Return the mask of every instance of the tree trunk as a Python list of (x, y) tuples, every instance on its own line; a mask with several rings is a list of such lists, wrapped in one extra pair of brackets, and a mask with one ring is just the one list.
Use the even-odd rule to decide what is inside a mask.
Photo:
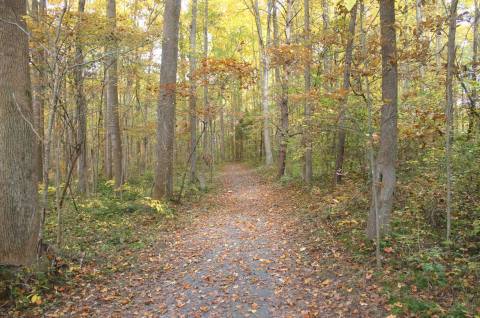
[[(84, 58), (83, 49), (80, 36), (77, 32), (76, 44), (75, 64), (76, 64), (74, 72), (75, 92), (75, 98), (77, 110), (78, 127), (77, 134), (77, 142), (79, 149), (78, 168), (78, 191), (84, 194), (87, 190), (87, 179), (88, 181), (87, 172), (87, 117), (86, 119), (87, 108), (84, 90), (84, 81), (83, 68)], [(85, 10), (85, 0), (78, 0), (78, 8), (79, 20), (76, 27), (78, 32), (81, 32), (82, 16)]]
[[(478, 0), (474, 0), (474, 10), (473, 37), (472, 60), (472, 69), (471, 80), (475, 83), (477, 78), (478, 60), (478, 52), (479, 30), (478, 30), (480, 19), (480, 11), (478, 3)], [(478, 96), (477, 87), (474, 85), (472, 88), (471, 98), (471, 102), (469, 108), (469, 119), (467, 135), (470, 139), (472, 133), (475, 129), (475, 117), (479, 116), (476, 109), (477, 107), (477, 100)], [(478, 117), (477, 120), (478, 123)]]
[(452, 166), (451, 162), (452, 154), (454, 104), (453, 79), (455, 75), (456, 44), (457, 12), (458, 0), (452, 0), (450, 10), (448, 39), (447, 50), (447, 63), (446, 86), (446, 106), (445, 110), (446, 120), (446, 146), (445, 151), (447, 187), (446, 208), (447, 227), (446, 234), (446, 239), (450, 241), (451, 233), (451, 216), (452, 194)]
[[(279, 77), (281, 88), (281, 93), (279, 105), (280, 107), (280, 123), (279, 128), (280, 139), (279, 152), (278, 177), (280, 178), (285, 175), (287, 152), (289, 137), (289, 98), (288, 94), (290, 73), (290, 65), (282, 65), (283, 72)], [(286, 6), (286, 23), (285, 27), (286, 45), (290, 45), (291, 37), (291, 30), (293, 21), (293, 6), (294, 0), (287, 0)], [(278, 29), (275, 33), (277, 38), (274, 41), (277, 47), (279, 42), (278, 35)], [(276, 18), (276, 12), (275, 14), (275, 20)], [(277, 22), (273, 23), (277, 25)]]
[(260, 53), (262, 73), (261, 80), (261, 98), (263, 121), (263, 131), (262, 135), (265, 154), (265, 164), (270, 166), (273, 162), (273, 159), (271, 142), (270, 131), (270, 122), (269, 99), (269, 63), (268, 54), (270, 26), (270, 14), (272, 6), (272, 1), (268, 0), (267, 17), (267, 38), (264, 40), (258, 0), (255, 0), (253, 7), (257, 32), (258, 41)]
[(350, 12), (350, 19), (347, 43), (345, 54), (345, 63), (344, 68), (342, 94), (344, 94), (340, 102), (340, 110), (338, 122), (338, 134), (336, 161), (334, 179), (334, 185), (341, 182), (343, 173), (344, 157), (345, 153), (346, 131), (345, 127), (346, 123), (346, 117), (348, 98), (348, 94), (350, 90), (350, 77), (355, 35), (357, 8), (357, 2), (356, 2)]
[(118, 188), (123, 184), (122, 153), (122, 143), (119, 119), (118, 82), (118, 56), (116, 38), (116, 0), (107, 0), (107, 17), (109, 20), (111, 30), (107, 61), (107, 84), (106, 88), (107, 92), (107, 98), (108, 128), (111, 142), (112, 152), (113, 174), (116, 189)]
[[(441, 58), (441, 53), (443, 49), (442, 46), (442, 24), (441, 22), (437, 22), (435, 41), (435, 57), (436, 71), (437, 75), (439, 75), (442, 67)], [(440, 16), (443, 9), (442, 2), (440, 1), (436, 1), (436, 13)]]
[(40, 216), (38, 207), (37, 184), (39, 178), (37, 162), (37, 137), (34, 132), (29, 61), (28, 35), (24, 31), (27, 27), (23, 18), (26, 14), (26, 0), (2, 0), (0, 6), (0, 155), (0, 264), (9, 265), (23, 265), (28, 264), (35, 260), (40, 224)]
[[(380, 137), (380, 147), (377, 156), (375, 175), (372, 181), (377, 191), (378, 227), (380, 234), (386, 234), (389, 230), (389, 226), (391, 213), (393, 206), (396, 176), (397, 140), (398, 90), (396, 40), (395, 19), (395, 7), (394, 0), (380, 0), (381, 43), (382, 67), (382, 95), (383, 105), (381, 110)], [(369, 215), (367, 232), (369, 239), (375, 239), (377, 226), (375, 209), (372, 204)]]
[(174, 150), (175, 128), (176, 88), (177, 62), (178, 54), (179, 18), (181, 5), (179, 0), (167, 0), (165, 5), (162, 48), (162, 58), (160, 80), (159, 101), (157, 111), (157, 161), (154, 192), (153, 195), (154, 199), (171, 198), (173, 194), (173, 170)]
[(103, 115), (103, 119), (104, 141), (104, 171), (105, 177), (109, 180), (113, 179), (112, 168), (112, 152), (111, 139), (110, 135), (109, 126), (110, 119), (107, 103), (107, 82), (106, 71), (107, 66), (105, 63), (105, 71), (103, 97), (104, 108)]
[(197, 89), (195, 79), (193, 78), (196, 68), (196, 45), (197, 23), (197, 0), (191, 0), (192, 14), (192, 19), (190, 29), (190, 54), (189, 58), (190, 62), (190, 94), (189, 98), (190, 118), (190, 149), (191, 153), (190, 170), (190, 181), (194, 184), (197, 180), (196, 172), (197, 160), (197, 152), (196, 148), (197, 140), (197, 113), (196, 106), (197, 102), (196, 89)]
[(224, 92), (225, 88), (222, 86), (220, 90), (221, 106), (219, 111), (220, 113), (220, 157), (222, 161), (225, 161), (226, 157), (225, 156), (225, 129), (224, 116), (226, 104), (226, 100), (224, 96)]
[[(322, 30), (323, 34), (327, 34), (329, 27), (329, 5), (328, 0), (322, 0)], [(329, 47), (327, 46), (323, 54), (323, 70), (324, 76), (330, 74), (331, 70), (331, 66), (330, 53)], [(331, 86), (326, 79), (325, 81), (324, 79), (324, 87), (327, 91), (331, 91)]]
[[(304, 111), (305, 122), (304, 125), (302, 142), (304, 149), (304, 180), (306, 184), (310, 184), (312, 181), (312, 152), (311, 129), (311, 123), (312, 109), (310, 101), (311, 79), (311, 62), (309, 58), (305, 66), (304, 75), (304, 88), (305, 92)], [(312, 47), (310, 37), (310, 0), (304, 0), (304, 17), (305, 47), (311, 55)]]
[[(417, 37), (420, 44), (423, 48), (424, 36), (423, 31), (423, 1), (425, 0), (416, 0), (416, 7), (415, 5), (416, 11), (415, 10), (416, 16), (416, 25)], [(421, 85), (420, 86), (423, 91), (425, 88), (423, 81), (425, 77), (425, 64), (422, 57), (422, 61), (420, 62), (419, 69), (419, 73)]]
[[(45, 51), (41, 46), (32, 53), (33, 62), (36, 66), (33, 73), (33, 103), (34, 125), (37, 135), (38, 135), (36, 139), (37, 155), (36, 161), (39, 178), (41, 181), (43, 174), (42, 175), (43, 168), (43, 149), (44, 127), (44, 111), (46, 87), (46, 62), (47, 64), (46, 58), (47, 56)], [(32, 13), (35, 23), (40, 24), (45, 14), (46, 4), (44, 0), (39, 1), (37, 0), (32, 0)]]

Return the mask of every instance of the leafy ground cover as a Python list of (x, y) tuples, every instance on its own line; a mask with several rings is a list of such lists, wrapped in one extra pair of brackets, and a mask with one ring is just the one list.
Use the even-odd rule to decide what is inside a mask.
[[(441, 241), (441, 230), (435, 235), (426, 236), (422, 230), (428, 224), (410, 207), (396, 211), (392, 225), (392, 234), (382, 241), (383, 267), (375, 268), (374, 247), (364, 236), (365, 221), (368, 208), (368, 189), (348, 181), (331, 192), (319, 187), (308, 189), (297, 183), (295, 178), (273, 181), (271, 171), (251, 169), (237, 164), (227, 166), (218, 179), (218, 187), (208, 194), (181, 205), (166, 206), (148, 198), (149, 180), (125, 186), (121, 196), (113, 191), (108, 183), (102, 185), (101, 195), (77, 203), (78, 210), (72, 209), (65, 216), (65, 233), (62, 254), (55, 257), (48, 271), (25, 271), (18, 273), (10, 284), (10, 295), (17, 300), (9, 312), (10, 316), (89, 317), (107, 315), (120, 316), (167, 317), (333, 317), (479, 317), (478, 259), (471, 255), (472, 239), (465, 245)], [(50, 241), (54, 239), (56, 227), (55, 216), (50, 216), (47, 227)], [(408, 188), (402, 188), (399, 195), (411, 195)]]
[[(323, 242), (333, 238), (338, 248), (343, 249), (354, 266), (359, 266), (372, 276), (372, 286), (376, 286), (386, 301), (385, 310), (394, 317), (480, 317), (480, 260), (478, 256), (478, 239), (475, 235), (475, 226), (467, 223), (471, 216), (466, 217), (465, 213), (457, 212), (455, 216), (455, 241), (445, 242), (441, 218), (436, 225), (429, 222), (428, 206), (435, 198), (435, 183), (429, 182), (424, 175), (413, 184), (424, 185), (425, 193), (413, 193), (418, 187), (413, 188), (401, 185), (398, 191), (401, 209), (394, 210), (391, 233), (381, 241), (382, 261), (383, 265), (380, 271), (376, 269), (374, 256), (375, 246), (365, 238), (366, 219), (369, 208), (369, 189), (360, 182), (349, 181), (333, 190), (324, 188), (313, 187), (308, 198), (304, 198), (304, 220), (310, 224), (311, 239), (318, 242)], [(302, 193), (305, 189), (293, 179), (282, 182), (282, 186), (298, 188)]]
[[(149, 195), (152, 179), (148, 176), (123, 185), (120, 191), (114, 191), (112, 182), (100, 182), (97, 195), (86, 198), (78, 198), (70, 203), (62, 212), (62, 228), (61, 249), (56, 247), (58, 228), (58, 216), (54, 213), (49, 213), (46, 221), (45, 232), (45, 241), (52, 244), (38, 266), (26, 267), (20, 270), (8, 268), (0, 268), (2, 294), (0, 305), (0, 313), (9, 316), (39, 316), (50, 306), (55, 305), (61, 295), (66, 294), (77, 288), (91, 284), (102, 284), (109, 281), (113, 274), (127, 270), (138, 265), (140, 252), (154, 246), (162, 235), (188, 223), (188, 216), (177, 217), (184, 206), (172, 204), (168, 205), (151, 199)], [(194, 204), (202, 194), (194, 188), (188, 189), (190, 202), (185, 205)]]

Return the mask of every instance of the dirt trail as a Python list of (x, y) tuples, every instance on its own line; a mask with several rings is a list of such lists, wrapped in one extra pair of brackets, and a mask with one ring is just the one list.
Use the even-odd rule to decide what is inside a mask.
[(336, 277), (329, 279), (317, 273), (321, 264), (311, 259), (299, 236), (301, 229), (300, 221), (290, 209), (296, 209), (289, 196), (271, 185), (262, 181), (249, 169), (242, 165), (228, 165), (221, 176), (222, 186), (218, 194), (209, 196), (201, 206), (212, 207), (208, 212), (199, 213), (191, 225), (174, 233), (157, 254), (144, 263), (139, 270), (117, 274), (111, 285), (121, 294), (111, 299), (92, 296), (76, 300), (76, 312), (71, 312), (71, 316), (106, 317), (342, 317), (372, 317), (361, 306), (357, 307), (354, 297), (343, 296), (336, 291)]

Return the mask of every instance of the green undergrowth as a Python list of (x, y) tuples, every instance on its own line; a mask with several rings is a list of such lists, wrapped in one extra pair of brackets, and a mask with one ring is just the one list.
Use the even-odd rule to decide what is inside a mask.
[[(12, 316), (22, 316), (28, 313), (33, 315), (40, 314), (46, 305), (50, 306), (55, 303), (56, 296), (73, 288), (80, 282), (107, 279), (110, 274), (136, 267), (138, 256), (142, 250), (153, 248), (160, 234), (178, 226), (181, 222), (180, 212), (184, 206), (198, 201), (204, 193), (194, 185), (185, 185), (185, 205), (177, 203), (167, 203), (155, 200), (150, 197), (153, 177), (147, 174), (145, 177), (130, 180), (119, 189), (114, 189), (112, 180), (99, 182), (96, 193), (85, 197), (67, 198), (67, 202), (61, 213), (61, 245), (57, 245), (58, 233), (58, 216), (55, 210), (50, 209), (45, 224), (44, 237), (48, 247), (45, 254), (35, 266), (20, 268), (10, 268), (0, 267), (0, 313), (4, 310)], [(53, 200), (55, 189), (52, 188), (51, 195)], [(215, 188), (209, 185), (209, 189)]]
[[(456, 197), (453, 214), (452, 241), (445, 241), (445, 204), (443, 199), (445, 192), (441, 180), (435, 179), (424, 169), (411, 174), (402, 171), (396, 197), (396, 206), (392, 216), (391, 233), (381, 241), (382, 267), (374, 276), (387, 303), (385, 307), (390, 314), (396, 317), (480, 317), (480, 209), (478, 193), (472, 195), (471, 189), (476, 183), (465, 184), (464, 178), (456, 180)], [(310, 199), (303, 208), (306, 212), (304, 221), (322, 225), (320, 229), (312, 232), (317, 241), (334, 238), (347, 252), (352, 260), (365, 268), (375, 270), (375, 245), (366, 238), (365, 231), (370, 201), (370, 191), (368, 183), (364, 178), (349, 177), (333, 191), (331, 185), (327, 182), (316, 179), (312, 188), (307, 188)], [(278, 181), (280, 185), (305, 189), (301, 182), (301, 177), (297, 170), (297, 175), (285, 177)], [(469, 181), (480, 180), (477, 176), (471, 177), (472, 171), (466, 169), (462, 172)], [(259, 172), (272, 178), (273, 169), (262, 167)]]

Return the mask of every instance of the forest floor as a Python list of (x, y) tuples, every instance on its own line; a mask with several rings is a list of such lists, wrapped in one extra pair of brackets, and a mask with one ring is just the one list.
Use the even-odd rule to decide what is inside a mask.
[(294, 189), (285, 188), (263, 179), (253, 170), (242, 164), (232, 164), (225, 167), (219, 177), (220, 185), (217, 190), (205, 196), (198, 204), (183, 212), (189, 216), (190, 221), (183, 226), (167, 233), (159, 233), (157, 241), (151, 247), (138, 251), (138, 264), (112, 274), (107, 280), (91, 281), (78, 286), (64, 294), (58, 304), (45, 313), (47, 317), (71, 316), (76, 317), (385, 317), (385, 300), (380, 296), (379, 288), (373, 283), (372, 272), (353, 263), (347, 253), (334, 238), (327, 235), (320, 239), (311, 233), (321, 231), (317, 222), (308, 222), (308, 214), (300, 207), (307, 206), (310, 199)]

